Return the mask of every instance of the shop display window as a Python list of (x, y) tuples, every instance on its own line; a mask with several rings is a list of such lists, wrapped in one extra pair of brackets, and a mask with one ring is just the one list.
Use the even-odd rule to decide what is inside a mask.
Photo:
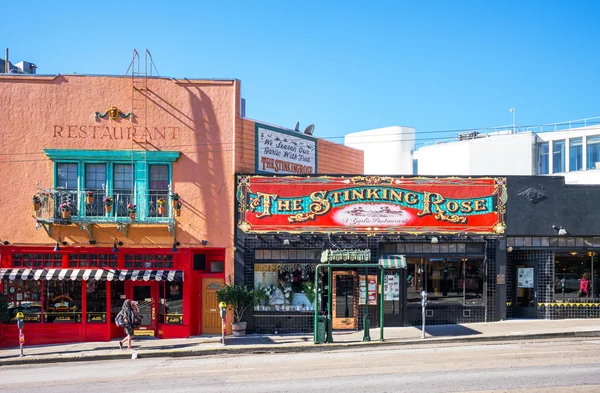
[(174, 324), (183, 324), (183, 282), (165, 282), (163, 281), (159, 283), (160, 304), (159, 309), (159, 323)]
[(45, 282), (44, 320), (44, 322), (51, 323), (80, 323), (82, 316), (82, 281), (55, 280)]
[(555, 265), (554, 286), (555, 300), (559, 301), (577, 298), (596, 298), (600, 297), (600, 265), (597, 254), (592, 252), (567, 252), (565, 253), (556, 253), (555, 258)]
[(258, 299), (258, 303), (255, 307), (255, 311), (276, 311), (280, 312), (293, 311), (313, 311), (317, 294), (314, 287), (314, 283), (316, 263), (257, 263), (254, 267), (254, 283), (255, 293)]
[(106, 323), (107, 294), (106, 293), (106, 281), (90, 280), (86, 282), (86, 319), (87, 323)]
[(9, 314), (12, 321), (18, 312), (23, 312), (25, 322), (32, 323), (41, 322), (41, 315), (42, 305), (41, 301), (42, 285), (40, 281), (28, 280), (22, 280), (18, 279), (14, 280), (4, 279), (2, 281), (3, 295), (7, 302)]
[(110, 296), (111, 300), (111, 313), (110, 317), (111, 323), (113, 323), (117, 315), (121, 310), (123, 304), (126, 299), (125, 288), (125, 283), (122, 281), (112, 281), (111, 284), (111, 292)]

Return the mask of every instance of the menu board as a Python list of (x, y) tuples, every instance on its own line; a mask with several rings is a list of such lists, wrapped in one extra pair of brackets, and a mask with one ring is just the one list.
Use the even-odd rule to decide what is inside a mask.
[(399, 300), (400, 282), (399, 275), (384, 275), (384, 301), (392, 301)]
[(366, 297), (368, 296), (368, 305), (377, 305), (377, 275), (369, 275), (367, 281), (368, 279), (368, 285), (365, 285), (365, 276), (361, 275), (360, 278), (359, 301), (359, 305), (364, 305)]

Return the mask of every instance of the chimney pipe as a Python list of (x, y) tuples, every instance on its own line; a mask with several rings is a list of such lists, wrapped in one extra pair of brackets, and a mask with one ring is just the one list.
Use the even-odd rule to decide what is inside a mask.
[(8, 74), (10, 70), (9, 61), (9, 48), (6, 48), (5, 55), (5, 73), (7, 73)]

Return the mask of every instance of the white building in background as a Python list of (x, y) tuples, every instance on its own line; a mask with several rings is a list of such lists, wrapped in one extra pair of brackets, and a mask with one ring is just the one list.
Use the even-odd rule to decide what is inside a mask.
[[(406, 141), (406, 145), (401, 142), (392, 142), (390, 138), (375, 133), (373, 138), (369, 140), (372, 132), (391, 129), (404, 129), (408, 127), (393, 127), (350, 134), (345, 138), (347, 145), (365, 150), (365, 173), (371, 174), (452, 176), (507, 175), (557, 175), (565, 177), (565, 182), (569, 184), (600, 184), (600, 118), (591, 118), (530, 128), (504, 129), (496, 129), (491, 132), (470, 132), (457, 135), (456, 141), (440, 141), (414, 149), (415, 144), (414, 129), (410, 128), (413, 136)], [(362, 134), (361, 143), (347, 143), (352, 138)], [(405, 146), (412, 142), (410, 149)]]
[(413, 154), (416, 144), (415, 129), (411, 127), (395, 126), (382, 128), (346, 134), (344, 144), (354, 148), (364, 150), (364, 168), (365, 174), (395, 175), (402, 174), (410, 175), (414, 173), (413, 162)]

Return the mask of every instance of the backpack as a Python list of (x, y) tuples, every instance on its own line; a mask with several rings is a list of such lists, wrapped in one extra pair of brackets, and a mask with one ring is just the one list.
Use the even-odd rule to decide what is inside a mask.
[(121, 327), (125, 327), (126, 325), (125, 321), (120, 311), (115, 318), (115, 322), (116, 326)]

